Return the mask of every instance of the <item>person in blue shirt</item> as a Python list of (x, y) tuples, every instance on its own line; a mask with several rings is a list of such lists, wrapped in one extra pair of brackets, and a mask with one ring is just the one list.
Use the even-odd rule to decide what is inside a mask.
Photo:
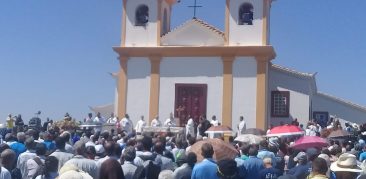
[[(264, 167), (262, 159), (261, 159), (257, 157), (258, 153), (258, 150), (256, 146), (251, 146), (249, 150), (249, 157), (248, 159), (244, 161), (244, 165), (240, 166), (239, 171), (240, 178), (244, 178), (255, 179), (259, 178), (259, 173)], [(245, 171), (245, 172), (242, 171), (246, 170)], [(244, 167), (245, 169), (242, 168)]]
[(55, 144), (52, 140), (52, 136), (49, 132), (45, 132), (44, 135), (44, 142), (43, 142), (45, 145), (48, 152), (55, 150), (56, 148)]
[(257, 157), (263, 160), (265, 158), (270, 158), (272, 159), (272, 163), (273, 167), (276, 167), (276, 158), (274, 153), (270, 151), (269, 152), (268, 142), (266, 140), (262, 140), (259, 144), (259, 149)]
[(217, 172), (217, 166), (216, 162), (212, 159), (214, 152), (213, 147), (212, 145), (208, 143), (204, 143), (201, 147), (201, 155), (203, 156), (204, 160), (201, 162), (195, 165), (192, 172), (191, 179), (218, 179)]
[(359, 157), (359, 161), (362, 162), (366, 159), (366, 147), (365, 145), (362, 153), (361, 153)]
[(264, 158), (263, 161), (265, 169), (262, 169), (260, 172), (260, 178), (258, 179), (277, 179), (280, 175), (281, 177), (281, 173), (280, 170), (272, 167), (272, 159), (270, 158)]
[(14, 143), (10, 145), (10, 147), (16, 154), (17, 159), (19, 155), (27, 150), (25, 144), (24, 146), (24, 142), (26, 138), (26, 136), (24, 132), (20, 132), (18, 133), (17, 134), (17, 142)]

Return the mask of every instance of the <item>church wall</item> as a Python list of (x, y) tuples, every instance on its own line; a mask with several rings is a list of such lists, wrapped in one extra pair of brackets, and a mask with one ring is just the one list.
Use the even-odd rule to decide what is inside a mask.
[[(230, 3), (230, 9), (229, 26), (230, 30), (229, 35), (229, 44), (234, 46), (239, 45), (262, 45), (263, 38), (263, 1), (261, 0), (231, 0)], [(250, 2), (253, 6), (254, 10), (254, 16), (253, 25), (238, 25), (239, 9), (239, 7), (245, 2)]]
[[(157, 44), (157, 1), (135, 0), (130, 0), (132, 1), (127, 1), (127, 8), (126, 35), (126, 46), (156, 46)], [(142, 4), (146, 4), (149, 8), (149, 21), (146, 27), (142, 26), (135, 26), (135, 11), (137, 7)]]
[(127, 107), (126, 111), (129, 115), (134, 124), (139, 120), (141, 115), (145, 116), (145, 120), (147, 120), (149, 115), (149, 107), (150, 85), (150, 77), (151, 67), (150, 62), (148, 58), (138, 57), (132, 57), (128, 60), (127, 67), (127, 75), (128, 79), (127, 92)]
[(164, 120), (169, 117), (169, 113), (174, 112), (175, 94), (175, 84), (178, 83), (201, 84), (207, 84), (207, 117), (211, 118), (212, 115), (216, 115), (221, 123), (222, 111), (222, 98), (223, 94), (222, 89), (223, 89), (222, 84), (223, 83), (222, 79), (223, 67), (221, 57), (164, 57), (161, 62), (160, 67), (160, 84), (159, 107), (159, 115), (162, 120)]
[(257, 77), (256, 79), (257, 71), (257, 63), (254, 57), (237, 57), (233, 63), (233, 94), (232, 123), (232, 127), (236, 132), (239, 121), (239, 117), (242, 116), (244, 117), (248, 129), (249, 128), (256, 128), (256, 107)]
[(313, 105), (312, 110), (315, 111), (329, 112), (330, 115), (337, 116), (337, 118), (340, 118), (354, 123), (361, 124), (365, 123), (366, 115), (366, 110), (363, 110), (346, 104), (330, 98), (326, 96), (319, 94), (313, 95), (313, 99), (312, 103)]
[[(268, 102), (268, 119), (270, 120), (269, 124), (277, 125), (281, 122), (288, 123), (292, 121), (293, 119), (297, 118), (300, 124), (307, 124), (309, 119), (310, 99), (310, 95), (311, 93), (309, 80), (294, 76), (270, 68), (269, 73), (269, 79)], [(275, 90), (284, 91), (290, 91), (290, 106), (289, 117), (271, 117), (271, 91), (277, 91)]]

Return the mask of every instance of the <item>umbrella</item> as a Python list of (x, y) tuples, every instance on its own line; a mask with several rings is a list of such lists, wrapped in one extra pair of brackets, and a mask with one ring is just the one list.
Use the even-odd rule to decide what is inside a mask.
[(213, 126), (209, 128), (205, 133), (231, 133), (232, 131), (233, 130), (229, 127), (225, 126)]
[(300, 135), (302, 135), (304, 134), (304, 130), (303, 132), (302, 129), (297, 126), (291, 125), (285, 125), (283, 126), (279, 126), (272, 128), (268, 134), (267, 133), (267, 137), (282, 136)]
[(316, 147), (314, 148), (324, 147), (328, 146), (328, 144), (326, 140), (322, 138), (315, 136), (304, 136), (294, 142), (294, 145), (291, 146), (292, 148), (300, 150), (305, 150), (309, 148)]
[(243, 133), (243, 134), (247, 134), (260, 135), (265, 135), (266, 133), (264, 130), (256, 128), (248, 128), (250, 129), (246, 129)]
[(193, 152), (197, 155), (197, 159), (199, 162), (203, 160), (203, 158), (201, 154), (201, 146), (205, 143), (210, 143), (213, 147), (214, 151), (214, 155), (213, 158), (217, 161), (219, 161), (225, 159), (233, 159), (238, 155), (238, 151), (229, 143), (226, 142), (220, 139), (215, 138), (213, 139), (208, 139), (201, 141), (198, 142), (191, 146), (191, 147), (189, 150), (189, 152)]
[(261, 137), (256, 135), (250, 134), (245, 134), (241, 135), (238, 135), (240, 136), (236, 137), (234, 141), (235, 141), (251, 144), (258, 144), (261, 142), (259, 141), (265, 140)]
[(345, 137), (350, 135), (347, 131), (340, 129), (333, 131), (329, 134), (328, 138), (336, 138)]

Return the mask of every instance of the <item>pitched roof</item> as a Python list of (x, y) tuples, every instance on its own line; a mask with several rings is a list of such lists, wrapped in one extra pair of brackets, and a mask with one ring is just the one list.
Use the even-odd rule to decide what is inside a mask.
[(316, 74), (317, 73), (311, 73), (313, 74), (309, 73), (299, 72), (295, 70), (288, 68), (278, 65), (274, 64), (271, 64), (271, 67), (276, 70), (290, 74), (300, 77), (307, 78), (314, 78)]
[(339, 102), (352, 107), (365, 111), (366, 111), (366, 107), (355, 103), (349, 101), (338, 97), (336, 97), (332, 95), (325, 93), (321, 92), (317, 92), (318, 95), (321, 96), (322, 96), (329, 99)]
[(225, 36), (225, 33), (217, 28), (200, 19), (194, 18), (192, 19), (191, 19), (178, 26), (172, 30), (163, 35), (163, 37), (167, 35), (172, 32), (177, 31), (175, 30), (179, 29), (189, 23), (196, 23), (208, 29), (213, 32), (214, 32), (223, 37)]

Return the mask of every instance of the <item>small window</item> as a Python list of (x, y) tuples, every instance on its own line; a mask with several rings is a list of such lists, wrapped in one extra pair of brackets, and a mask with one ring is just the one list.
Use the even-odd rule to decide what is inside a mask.
[(253, 5), (249, 3), (245, 3), (241, 5), (239, 9), (239, 17), (238, 24), (241, 25), (253, 25)]
[(290, 95), (289, 91), (272, 91), (271, 96), (271, 116), (274, 117), (289, 117), (290, 96)]
[(148, 24), (149, 18), (149, 10), (148, 6), (144, 5), (140, 5), (136, 10), (135, 19), (136, 17), (135, 21), (135, 25), (138, 26), (146, 26), (147, 22)]

